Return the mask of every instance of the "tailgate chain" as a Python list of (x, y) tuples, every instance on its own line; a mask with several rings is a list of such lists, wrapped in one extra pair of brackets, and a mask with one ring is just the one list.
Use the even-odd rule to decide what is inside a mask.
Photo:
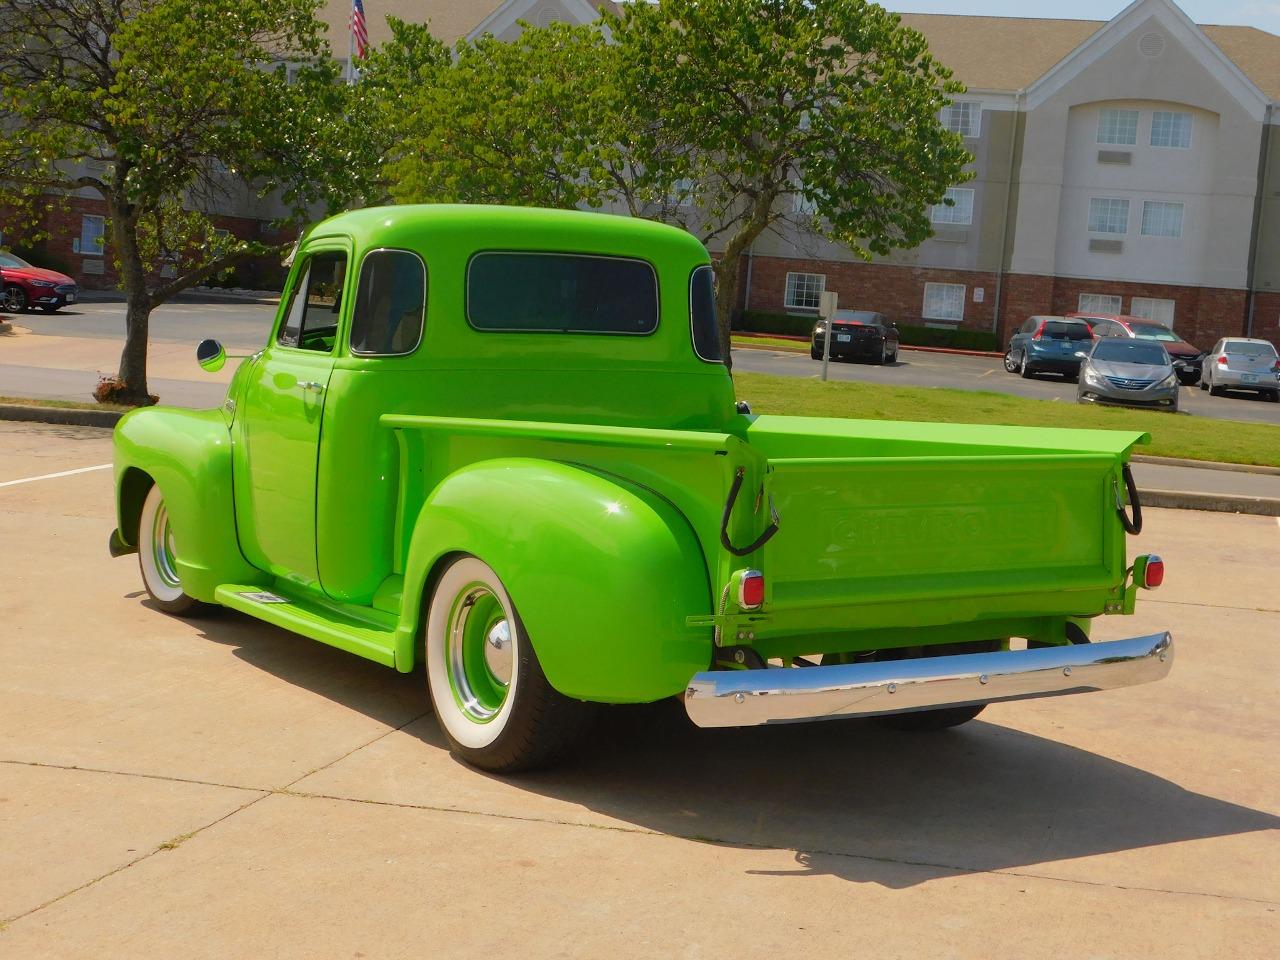
[(774, 505), (772, 496), (769, 496), (770, 524), (756, 540), (746, 547), (740, 548), (733, 546), (729, 536), (728, 529), (732, 512), (744, 480), (745, 468), (737, 467), (723, 512), (720, 533), (720, 542), (727, 551), (737, 557), (747, 556), (763, 547), (778, 531), (780, 518)]
[(1119, 485), (1113, 478), (1113, 487), (1115, 494), (1116, 509), (1125, 530), (1128, 534), (1136, 535), (1141, 532), (1143, 524), (1140, 499), (1129, 465), (1125, 464), (1122, 469), (1122, 473), (1132, 511), (1132, 520), (1126, 511)]

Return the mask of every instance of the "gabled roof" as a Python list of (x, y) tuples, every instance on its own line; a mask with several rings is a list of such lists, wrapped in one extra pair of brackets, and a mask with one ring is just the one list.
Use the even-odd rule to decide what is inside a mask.
[[(1027, 88), (1104, 27), (1108, 21), (1000, 17), (901, 13), (902, 23), (924, 33), (936, 58), (954, 70), (956, 78), (976, 90), (1016, 91)], [(1280, 37), (1252, 27), (1205, 25), (1199, 28), (1269, 99), (1280, 100)]]

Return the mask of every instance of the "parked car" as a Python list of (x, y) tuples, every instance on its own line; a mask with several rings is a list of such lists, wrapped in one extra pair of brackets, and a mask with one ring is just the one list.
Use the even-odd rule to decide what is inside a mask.
[[(877, 364), (897, 361), (900, 347), (899, 332), (895, 324), (882, 314), (869, 311), (837, 310), (832, 323), (833, 336), (829, 353), (830, 359), (865, 359)], [(820, 319), (815, 324), (811, 339), (811, 357), (819, 361), (823, 356), (826, 321)]]
[(1184, 385), (1193, 385), (1200, 379), (1205, 353), (1198, 348), (1183, 339), (1170, 328), (1156, 321), (1134, 316), (1073, 313), (1068, 316), (1081, 318), (1090, 324), (1095, 338), (1112, 337), (1133, 338), (1157, 341), (1164, 347), (1170, 356), (1179, 379)]
[(37, 267), (7, 251), (0, 251), (0, 282), (2, 297), (0, 304), (7, 312), (20, 313), (36, 306), (51, 314), (66, 305), (77, 301), (78, 287), (72, 278), (59, 272)]
[(1029, 317), (1011, 338), (1003, 361), (1006, 371), (1029, 378), (1038, 373), (1057, 373), (1074, 379), (1090, 347), (1092, 337), (1089, 326), (1085, 322), (1057, 316), (1038, 316)]
[(1237, 389), (1255, 391), (1275, 402), (1280, 401), (1280, 358), (1275, 347), (1266, 340), (1242, 338), (1225, 338), (1217, 342), (1206, 358), (1204, 369), (1200, 382), (1201, 389), (1215, 396), (1219, 395), (1226, 389)]
[(1077, 392), (1078, 401), (1158, 408), (1177, 412), (1179, 404), (1179, 383), (1172, 361), (1163, 344), (1153, 341), (1108, 337), (1096, 341), (1080, 371)]
[[(238, 366), (223, 405), (204, 411), (155, 406), (128, 412), (114, 430), (117, 527), (108, 538), (112, 555), (135, 553), (151, 605), (176, 616), (219, 604), (407, 673), (425, 662), (424, 692), (453, 751), (472, 764), (498, 772), (529, 768), (560, 755), (591, 722), (592, 704), (650, 702), (680, 695), (694, 724), (720, 727), (877, 714), (916, 729), (945, 729), (975, 717), (987, 703), (1087, 692), (1155, 680), (1168, 672), (1174, 653), (1168, 633), (1089, 643), (1092, 617), (1132, 613), (1139, 589), (1158, 585), (1164, 569), (1156, 557), (1129, 558), (1125, 534), (1141, 530), (1140, 504), (1126, 461), (1144, 433), (753, 415), (739, 404), (719, 350), (711, 259), (694, 235), (650, 221), (563, 210), (411, 205), (350, 211), (318, 224), (301, 242), (263, 348)], [(196, 356), (209, 371), (226, 362), (222, 346), (205, 340)]]

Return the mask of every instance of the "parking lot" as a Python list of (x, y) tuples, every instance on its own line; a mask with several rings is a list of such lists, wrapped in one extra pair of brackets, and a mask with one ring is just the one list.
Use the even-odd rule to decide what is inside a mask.
[[(55, 315), (25, 314), (16, 319), (33, 333), (0, 342), (0, 395), (88, 400), (99, 373), (115, 370), (124, 336), (124, 304), (115, 302), (87, 302)], [(167, 403), (188, 406), (214, 406), (222, 400), (231, 364), (218, 379), (204, 374), (194, 363), (194, 345), (206, 336), (219, 339), (231, 354), (252, 352), (264, 344), (276, 307), (265, 303), (205, 302), (195, 298), (178, 300), (158, 308), (152, 315), (150, 369), (152, 389)], [(898, 363), (882, 367), (861, 363), (831, 363), (830, 378), (893, 385), (992, 391), (1038, 399), (1075, 403), (1075, 384), (1053, 374), (1026, 380), (1004, 371), (999, 359), (904, 350)], [(1244, 392), (1212, 398), (1195, 387), (1182, 388), (1181, 411), (1197, 416), (1280, 424), (1280, 406)], [(754, 349), (734, 350), (736, 369), (801, 377), (817, 377), (821, 365), (803, 354)]]
[(177, 621), (147, 606), (133, 557), (111, 560), (105, 548), (112, 518), (108, 431), (0, 422), (0, 610), (0, 921), (0, 955), (18, 958), (380, 957), (844, 957), (1273, 958), (1280, 938), (1280, 722), (1275, 642), (1280, 633), (1280, 526), (1274, 518), (1150, 510), (1140, 549), (1165, 556), (1169, 577), (1133, 618), (1107, 618), (1094, 634), (1104, 640), (1171, 628), (1178, 646), (1172, 675), (1153, 686), (988, 708), (981, 719), (950, 733), (912, 737), (865, 721), (721, 731), (688, 728), (678, 704), (610, 710), (578, 763), (512, 780), (479, 774), (448, 756), (418, 680), (229, 612), (205, 620)]

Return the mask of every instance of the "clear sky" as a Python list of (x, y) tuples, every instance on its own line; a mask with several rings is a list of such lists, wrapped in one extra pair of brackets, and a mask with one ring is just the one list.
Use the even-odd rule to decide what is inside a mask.
[[(1045, 0), (878, 0), (882, 5), (895, 12), (909, 12), (1109, 20), (1129, 5), (1127, 0), (1074, 0), (1070, 3)], [(1191, 19), (1201, 24), (1245, 24), (1280, 34), (1280, 0), (1176, 0)]]

